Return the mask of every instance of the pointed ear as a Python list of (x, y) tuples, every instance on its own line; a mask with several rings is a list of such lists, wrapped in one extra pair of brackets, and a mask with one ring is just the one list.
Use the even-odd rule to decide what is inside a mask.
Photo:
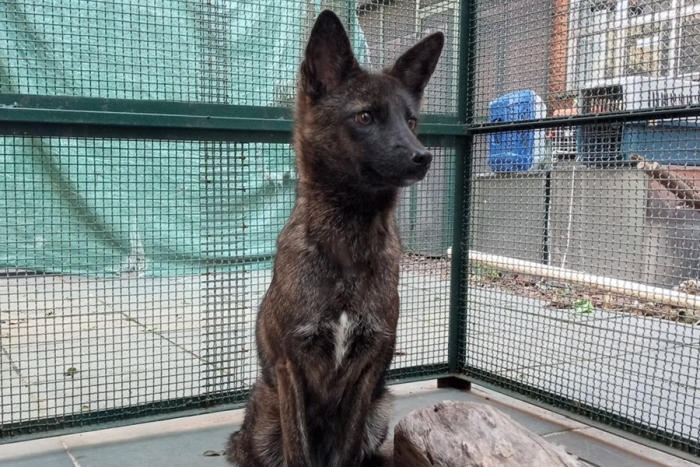
[(320, 97), (324, 92), (328, 92), (342, 83), (346, 74), (358, 65), (353, 52), (349, 38), (339, 18), (331, 10), (324, 10), (318, 17), (312, 29), (305, 53), (304, 59), (301, 65), (301, 84), (305, 93), (313, 97)]
[(435, 69), (444, 45), (444, 34), (441, 32), (436, 32), (424, 38), (399, 57), (388, 71), (388, 74), (396, 78), (401, 82), (415, 95), (420, 98), (432, 75)]

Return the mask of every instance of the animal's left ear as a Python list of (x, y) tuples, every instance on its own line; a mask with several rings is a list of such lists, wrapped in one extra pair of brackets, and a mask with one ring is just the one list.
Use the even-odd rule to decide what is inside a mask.
[(436, 32), (424, 38), (399, 57), (388, 71), (388, 74), (396, 78), (404, 84), (416, 97), (420, 98), (432, 75), (435, 69), (444, 45), (444, 34), (441, 32)]

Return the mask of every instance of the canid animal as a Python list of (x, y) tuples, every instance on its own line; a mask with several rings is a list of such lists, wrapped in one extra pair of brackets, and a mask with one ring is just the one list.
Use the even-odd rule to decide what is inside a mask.
[(445, 41), (441, 32), (428, 36), (406, 51), (390, 68), (374, 73), (359, 66), (343, 25), (333, 12), (323, 11), (312, 29), (300, 69), (295, 114), (294, 144), (298, 172), (297, 199), (293, 212), (278, 238), (272, 282), (261, 303), (255, 327), (261, 374), (250, 395), (242, 428), (230, 437), (226, 459), (241, 467), (348, 467), (382, 465), (378, 452), (387, 435), (392, 403), (384, 383), (394, 351), (399, 307), (399, 265), (402, 249), (394, 214), (399, 188), (411, 185), (426, 176), (433, 155), (416, 138), (418, 114), (423, 91), (435, 69)]

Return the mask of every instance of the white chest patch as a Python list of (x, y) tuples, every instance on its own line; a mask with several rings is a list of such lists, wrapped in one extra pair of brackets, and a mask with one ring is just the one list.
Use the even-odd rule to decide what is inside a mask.
[(349, 338), (353, 324), (348, 317), (347, 313), (343, 312), (334, 328), (335, 353), (336, 367), (341, 365), (347, 351)]

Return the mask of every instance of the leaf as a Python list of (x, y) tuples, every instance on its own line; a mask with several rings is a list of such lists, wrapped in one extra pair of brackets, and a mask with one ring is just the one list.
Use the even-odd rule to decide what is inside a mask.
[(594, 314), (595, 310), (590, 300), (579, 300), (574, 303), (574, 308), (576, 313), (583, 314)]
[(532, 276), (520, 274), (516, 276), (514, 281), (517, 285), (524, 286), (532, 286), (536, 284), (536, 279)]
[(224, 453), (224, 451), (223, 451), (208, 450), (203, 453), (204, 456), (211, 457), (222, 456)]
[(549, 305), (547, 305), (553, 308), (560, 309), (570, 308), (571, 304), (570, 300), (567, 300), (566, 298), (555, 295), (551, 298)]
[(613, 309), (614, 307), (614, 300), (613, 296), (609, 294), (605, 294), (602, 298), (603, 304), (603, 308), (607, 310)]
[(78, 370), (74, 367), (70, 367), (66, 370), (65, 375), (68, 376), (74, 377), (73, 376), (78, 373)]

